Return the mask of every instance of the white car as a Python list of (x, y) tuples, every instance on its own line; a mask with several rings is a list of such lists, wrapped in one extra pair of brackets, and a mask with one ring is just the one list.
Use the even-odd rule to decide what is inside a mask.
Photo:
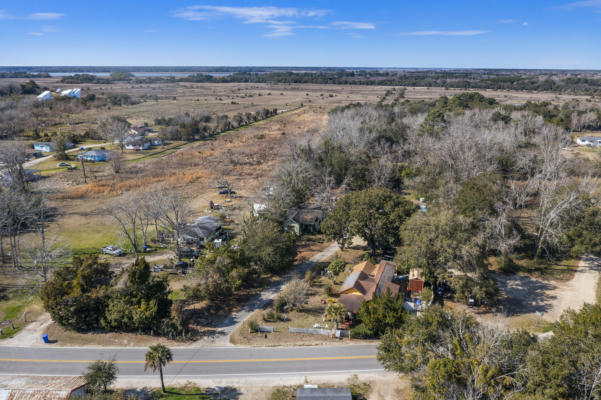
[(102, 253), (105, 254), (115, 256), (120, 256), (124, 254), (124, 251), (121, 249), (115, 246), (108, 246), (102, 248)]
[(66, 162), (60, 162), (56, 165), (59, 167), (69, 167), (72, 165)]

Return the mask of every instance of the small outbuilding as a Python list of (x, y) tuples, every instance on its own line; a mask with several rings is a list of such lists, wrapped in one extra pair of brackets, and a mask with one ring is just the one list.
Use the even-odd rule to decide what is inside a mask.
[(37, 100), (43, 101), (52, 100), (52, 95), (50, 91), (46, 90), (37, 96)]
[(74, 89), (69, 89), (61, 91), (60, 96), (64, 97), (81, 98), (81, 89), (79, 88), (72, 88)]
[(296, 398), (298, 400), (352, 400), (352, 396), (351, 392), (349, 388), (324, 388), (305, 387), (297, 389)]
[(24, 376), (14, 375), (12, 376), (0, 376), (0, 399), (23, 400), (67, 400), (81, 398), (85, 397), (85, 381), (83, 377), (65, 376)]

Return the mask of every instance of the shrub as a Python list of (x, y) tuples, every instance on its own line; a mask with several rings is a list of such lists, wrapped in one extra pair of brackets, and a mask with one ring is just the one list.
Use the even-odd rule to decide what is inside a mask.
[(421, 300), (425, 303), (430, 301), (432, 297), (433, 293), (431, 289), (428, 287), (424, 287), (422, 290), (421, 296)]
[(330, 284), (326, 284), (324, 287), (324, 292), (326, 296), (332, 297), (334, 295), (332, 285)]
[(366, 301), (362, 303), (357, 316), (358, 318), (374, 336), (379, 336), (385, 333), (387, 329), (396, 329), (400, 327), (407, 318), (408, 313), (404, 308), (404, 300), (400, 294), (392, 296), (388, 290), (381, 296), (374, 296), (370, 301)]
[(248, 323), (249, 330), (251, 333), (255, 333), (258, 332), (259, 328), (259, 323), (255, 320), (249, 320)]
[(118, 370), (113, 361), (102, 361), (98, 360), (88, 366), (88, 371), (84, 376), (86, 383), (86, 390), (95, 394), (106, 392), (108, 388), (116, 379)]
[(278, 296), (275, 300), (274, 305), (274, 310), (277, 312), (282, 312), (286, 306), (286, 301), (282, 296)]
[(367, 328), (365, 324), (361, 323), (351, 328), (351, 338), (362, 339), (374, 338), (374, 334)]
[(315, 278), (315, 276), (313, 272), (314, 271), (310, 269), (308, 270), (307, 270), (305, 274), (304, 281), (308, 283), (309, 284), (311, 284)]
[(341, 272), (343, 272), (346, 266), (346, 264), (343, 260), (339, 259), (336, 259), (331, 262), (330, 263), (327, 268), (328, 273), (334, 276), (338, 276)]
[(273, 310), (269, 310), (264, 312), (262, 317), (265, 322), (269, 322), (274, 320), (275, 316), (275, 312)]

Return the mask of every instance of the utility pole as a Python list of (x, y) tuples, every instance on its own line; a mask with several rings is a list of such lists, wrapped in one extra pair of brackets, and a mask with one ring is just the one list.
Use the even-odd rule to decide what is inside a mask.
[(84, 183), (87, 183), (86, 171), (85, 170), (85, 165), (83, 157), (80, 157), (81, 165), (84, 179)]

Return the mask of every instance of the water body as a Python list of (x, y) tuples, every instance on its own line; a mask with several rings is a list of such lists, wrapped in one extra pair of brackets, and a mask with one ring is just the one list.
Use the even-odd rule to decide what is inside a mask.
[[(196, 74), (196, 72), (131, 72), (136, 77), (167, 77), (171, 76), (176, 77), (185, 77), (191, 75)], [(77, 74), (87, 74), (96, 76), (101, 77), (109, 77), (111, 73), (107, 72), (80, 72), (76, 73), (72, 72), (50, 72), (49, 75), (53, 77), (60, 77), (69, 76)], [(201, 74), (214, 76), (216, 77), (229, 76), (233, 74), (233, 72), (200, 72)]]

